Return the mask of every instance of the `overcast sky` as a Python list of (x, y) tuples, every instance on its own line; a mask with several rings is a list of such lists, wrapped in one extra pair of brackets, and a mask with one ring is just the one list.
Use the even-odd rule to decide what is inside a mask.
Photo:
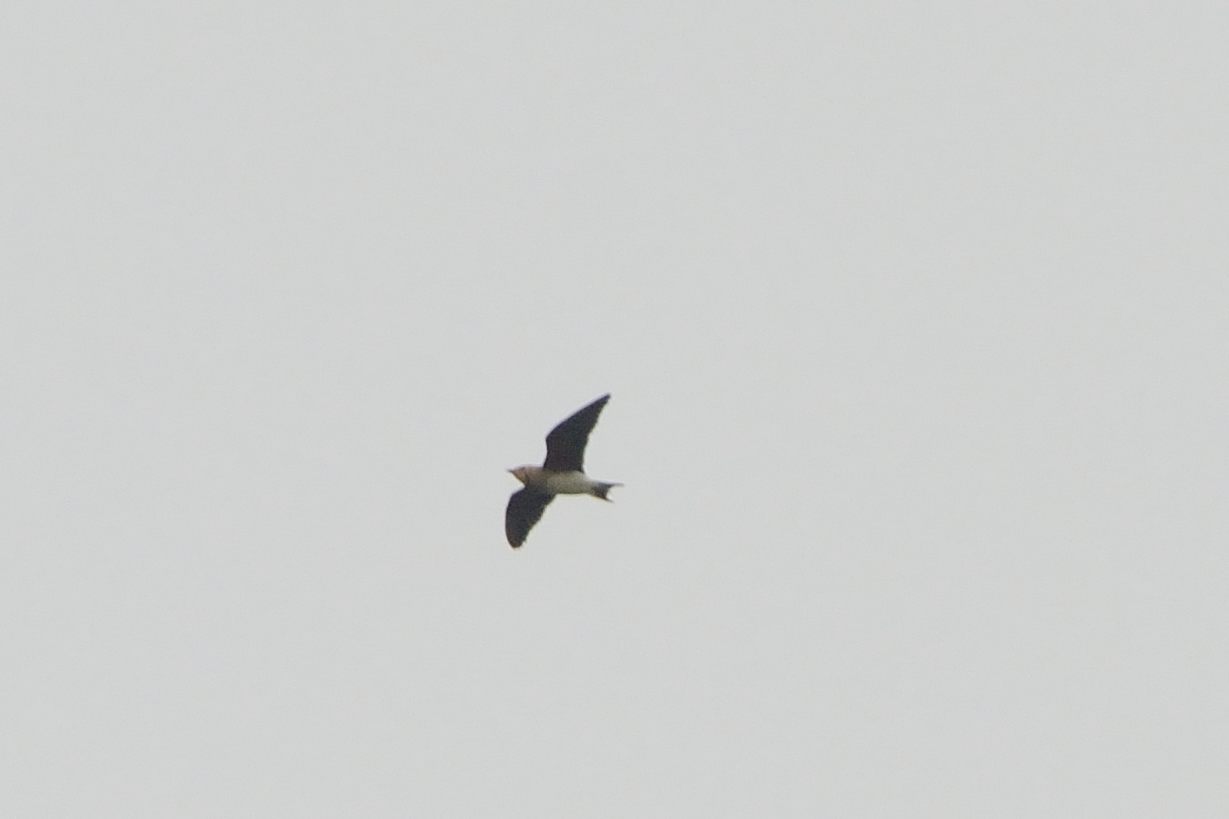
[[(1221, 4), (749, 3), (8, 3), (0, 43), (5, 122), (0, 131), (0, 407), (0, 815), (8, 817), (560, 817), (1216, 817), (1229, 816), (1229, 230), (1226, 10)], [(540, 462), (549, 427), (604, 392), (614, 393), (587, 450), (592, 476), (625, 483), (612, 505), (581, 497), (557, 500), (519, 552), (503, 540), (509, 466)]]

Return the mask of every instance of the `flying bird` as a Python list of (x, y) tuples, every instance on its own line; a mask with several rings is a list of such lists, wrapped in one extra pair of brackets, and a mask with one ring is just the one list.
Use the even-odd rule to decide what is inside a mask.
[(606, 394), (576, 412), (553, 428), (546, 438), (547, 454), (542, 466), (521, 466), (508, 470), (525, 486), (510, 497), (505, 514), (505, 530), (509, 544), (515, 549), (523, 544), (530, 530), (541, 518), (547, 505), (559, 494), (588, 494), (607, 501), (609, 489), (623, 484), (596, 481), (585, 475), (583, 466), (584, 452), (589, 436), (610, 396)]

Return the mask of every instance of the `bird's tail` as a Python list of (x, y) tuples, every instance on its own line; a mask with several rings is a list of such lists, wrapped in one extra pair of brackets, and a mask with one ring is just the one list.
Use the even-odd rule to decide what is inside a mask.
[(607, 495), (611, 488), (624, 486), (620, 483), (613, 483), (597, 482), (590, 490), (590, 494), (603, 500), (610, 501)]

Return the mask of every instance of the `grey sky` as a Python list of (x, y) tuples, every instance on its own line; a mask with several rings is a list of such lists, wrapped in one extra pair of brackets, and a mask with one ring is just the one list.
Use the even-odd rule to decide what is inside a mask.
[[(1229, 814), (1229, 557), (1229, 381), (1229, 131), (1224, 94), (1226, 10), (1217, 4), (572, 4), (13, 4), (0, 34), (2, 126), (0, 522), (0, 815), (15, 817), (1223, 817)], [(592, 474), (625, 483), (612, 506), (581, 497), (556, 502), (519, 553), (503, 542), (503, 504), (518, 485), (505, 468), (540, 461), (549, 427), (606, 390), (613, 394), (587, 450)]]

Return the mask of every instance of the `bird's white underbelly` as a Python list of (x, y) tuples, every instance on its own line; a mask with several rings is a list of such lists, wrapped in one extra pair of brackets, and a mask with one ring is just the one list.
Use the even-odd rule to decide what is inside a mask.
[(574, 471), (549, 474), (546, 479), (546, 489), (553, 494), (588, 494), (595, 483), (581, 472)]

